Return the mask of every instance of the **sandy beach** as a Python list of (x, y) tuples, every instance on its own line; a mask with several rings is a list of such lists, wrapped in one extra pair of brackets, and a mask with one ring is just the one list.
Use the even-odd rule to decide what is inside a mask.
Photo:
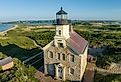
[(6, 30), (0, 32), (0, 34), (4, 35), (5, 34), (9, 31), (17, 28), (18, 26), (19, 25), (15, 25), (10, 28)]

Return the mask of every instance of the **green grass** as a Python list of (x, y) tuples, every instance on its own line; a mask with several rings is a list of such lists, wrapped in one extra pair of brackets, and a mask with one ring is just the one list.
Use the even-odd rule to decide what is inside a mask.
[(35, 45), (33, 42), (33, 40), (27, 37), (17, 36), (19, 37), (15, 36), (17, 37), (12, 37), (8, 36), (10, 37), (4, 37), (4, 39), (1, 38), (0, 41), (0, 50), (1, 54), (6, 54), (4, 55), (15, 57), (23, 61), (24, 60), (29, 57), (38, 53), (41, 52), (41, 49), (40, 49), (36, 46)]
[(14, 44), (20, 47), (25, 49), (29, 49), (36, 48), (35, 44), (32, 42), (34, 41), (29, 38), (24, 36), (16, 36), (14, 37), (2, 37), (4, 38), (3, 40), (1, 36), (0, 42), (1, 46), (5, 46), (10, 44)]

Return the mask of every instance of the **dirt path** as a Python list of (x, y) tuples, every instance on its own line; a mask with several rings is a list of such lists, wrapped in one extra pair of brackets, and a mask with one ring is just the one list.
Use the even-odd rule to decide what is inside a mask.
[(45, 76), (45, 74), (41, 73), (43, 72), (37, 71), (35, 75), (36, 78), (40, 80), (40, 82), (62, 82), (58, 80), (54, 80), (51, 76)]
[(94, 76), (94, 69), (95, 65), (92, 63), (88, 63), (84, 74), (84, 78), (83, 82), (93, 82)]

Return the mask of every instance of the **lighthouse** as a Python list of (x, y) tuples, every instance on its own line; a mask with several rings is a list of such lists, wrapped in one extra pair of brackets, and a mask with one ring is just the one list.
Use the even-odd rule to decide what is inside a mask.
[(54, 38), (54, 42), (56, 47), (62, 47), (66, 48), (66, 40), (70, 37), (69, 33), (70, 31), (70, 27), (68, 23), (68, 18), (67, 20), (68, 16), (67, 18), (68, 13), (64, 11), (62, 7), (61, 7), (60, 11), (56, 13), (56, 34)]
[(43, 48), (44, 54), (44, 73), (49, 75), (55, 78), (56, 79), (64, 81), (66, 80), (77, 81), (81, 81), (84, 74), (87, 63), (87, 57), (88, 47), (88, 43), (85, 39), (75, 32), (73, 31), (71, 31), (70, 24), (68, 22), (68, 13), (64, 11), (62, 7), (61, 7), (59, 11), (56, 13), (56, 17), (55, 32), (54, 40), (53, 40)]

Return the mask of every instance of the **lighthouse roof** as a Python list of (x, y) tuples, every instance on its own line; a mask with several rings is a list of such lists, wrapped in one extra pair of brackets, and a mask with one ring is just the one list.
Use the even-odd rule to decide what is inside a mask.
[(63, 9), (62, 6), (60, 11), (56, 13), (56, 15), (67, 14)]

